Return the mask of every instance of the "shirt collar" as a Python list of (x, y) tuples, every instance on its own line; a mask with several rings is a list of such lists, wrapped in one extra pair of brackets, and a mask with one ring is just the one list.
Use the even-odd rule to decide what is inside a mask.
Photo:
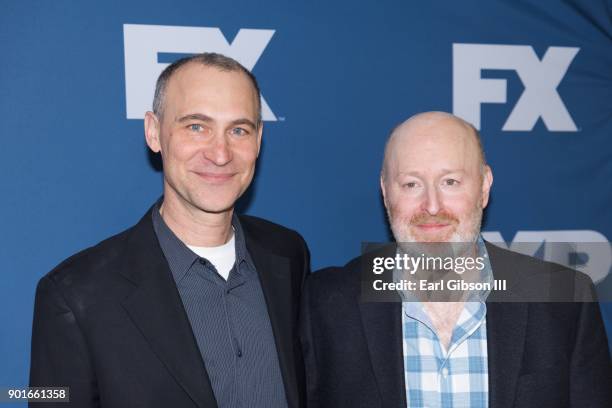
[[(453, 329), (450, 343), (444, 351), (448, 356), (457, 346), (462, 341), (469, 336), (481, 326), (485, 320), (486, 313), (487, 309), (485, 301), (491, 291), (484, 291), (472, 297), (463, 303), (463, 309), (455, 326)], [(428, 327), (434, 332), (436, 331), (429, 317), (425, 311), (421, 302), (417, 300), (405, 301), (402, 304), (402, 322), (406, 318), (415, 320)], [(493, 282), (493, 276), (488, 253), (482, 237), (479, 235), (476, 241), (478, 256), (483, 258), (484, 267), (481, 272), (480, 282)], [(463, 330), (455, 330), (458, 326)]]
[[(155, 205), (152, 212), (152, 218), (154, 229), (163, 252), (170, 267), (173, 276), (176, 282), (179, 282), (187, 273), (193, 264), (199, 260), (199, 256), (188, 248), (174, 233), (167, 225), (159, 212), (163, 201), (163, 196)], [(255, 270), (253, 263), (248, 253), (243, 229), (239, 220), (238, 216), (234, 213), (232, 217), (232, 224), (235, 236), (236, 265), (238, 266), (245, 262), (251, 267), (246, 270), (250, 269)]]
[[(488, 282), (493, 283), (493, 274), (487, 249), (482, 236), (479, 234), (476, 241), (477, 253), (477, 257), (481, 257), (483, 260), (484, 267), (480, 272), (480, 277), (479, 282)], [(418, 320), (423, 320), (426, 316), (422, 311), (422, 304), (410, 293), (399, 292), (404, 302), (403, 308), (407, 315)], [(464, 303), (472, 303), (470, 307), (474, 307), (479, 310), (478, 315), (484, 310), (486, 310), (485, 301), (490, 294), (490, 290), (485, 290), (479, 293), (475, 293)], [(476, 309), (472, 312), (476, 313)]]
[(253, 262), (248, 252), (246, 244), (246, 240), (244, 232), (238, 216), (234, 213), (232, 217), (232, 225), (234, 229), (235, 239), (236, 261), (236, 265), (240, 265), (241, 263), (245, 262), (249, 265), (251, 269), (255, 269)]

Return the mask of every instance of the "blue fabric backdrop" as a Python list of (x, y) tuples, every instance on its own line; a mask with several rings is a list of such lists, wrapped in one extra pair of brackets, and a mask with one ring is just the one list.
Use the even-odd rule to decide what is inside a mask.
[[(479, 125), (495, 181), (484, 228), (493, 238), (522, 239), (607, 241), (612, 235), (612, 29), (610, 1), (448, 1), (414, 2), (385, 0), (373, 2), (338, 1), (326, 2), (153, 0), (124, 2), (3, 0), (0, 21), (0, 171), (2, 230), (0, 237), (0, 386), (27, 385), (33, 297), (37, 280), (65, 257), (135, 223), (161, 193), (161, 173), (151, 164), (143, 138), (142, 114), (149, 106), (154, 79), (166, 63), (185, 54), (214, 50), (228, 53), (250, 67), (259, 80), (266, 104), (264, 144), (254, 184), (240, 206), (241, 210), (298, 229), (310, 244), (313, 268), (344, 263), (359, 252), (361, 241), (383, 241), (389, 238), (377, 180), (385, 138), (393, 125), (415, 113), (428, 110), (454, 111)], [(600, 281), (600, 291), (610, 291), (610, 252), (590, 257), (582, 267)], [(610, 328), (611, 305), (602, 304)]]

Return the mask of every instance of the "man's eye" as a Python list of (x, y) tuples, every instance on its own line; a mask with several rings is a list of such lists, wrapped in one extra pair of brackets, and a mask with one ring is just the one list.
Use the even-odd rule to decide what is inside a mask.
[(237, 127), (239, 128), (234, 128), (231, 130), (231, 134), (237, 136), (243, 136), (248, 134), (247, 130)]
[(417, 186), (417, 183), (415, 182), (408, 182), (403, 184), (403, 186), (406, 188), (413, 188)]
[(444, 184), (448, 186), (455, 186), (459, 184), (459, 181), (454, 179), (448, 179), (444, 181)]
[(189, 130), (196, 132), (201, 132), (205, 129), (204, 128), (202, 125), (198, 124), (192, 124), (190, 125), (189, 126)]

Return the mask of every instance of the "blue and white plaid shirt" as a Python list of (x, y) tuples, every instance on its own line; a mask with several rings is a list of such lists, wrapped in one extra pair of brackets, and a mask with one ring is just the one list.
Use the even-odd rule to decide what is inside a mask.
[[(438, 337), (430, 320), (423, 309), (423, 304), (417, 301), (402, 303), (403, 349), (407, 408), (473, 408), (488, 407), (488, 368), (486, 314), (486, 305), (483, 300), (466, 302), (454, 329), (448, 349), (444, 348)], [(481, 255), (485, 257), (485, 273), (492, 277), (492, 273), (483, 241), (479, 239)]]

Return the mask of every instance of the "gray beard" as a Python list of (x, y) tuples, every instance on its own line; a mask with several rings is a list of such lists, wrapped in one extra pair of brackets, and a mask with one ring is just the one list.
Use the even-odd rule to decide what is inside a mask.
[(479, 206), (477, 206), (468, 221), (470, 225), (467, 233), (462, 234), (456, 231), (451, 236), (445, 243), (430, 243), (419, 241), (409, 232), (410, 224), (395, 220), (387, 208), (387, 215), (392, 232), (401, 252), (405, 253), (411, 256), (418, 256), (422, 254), (427, 254), (430, 256), (439, 256), (443, 257), (448, 256), (454, 257), (463, 255), (470, 251), (479, 236), (481, 227), (483, 209)]

